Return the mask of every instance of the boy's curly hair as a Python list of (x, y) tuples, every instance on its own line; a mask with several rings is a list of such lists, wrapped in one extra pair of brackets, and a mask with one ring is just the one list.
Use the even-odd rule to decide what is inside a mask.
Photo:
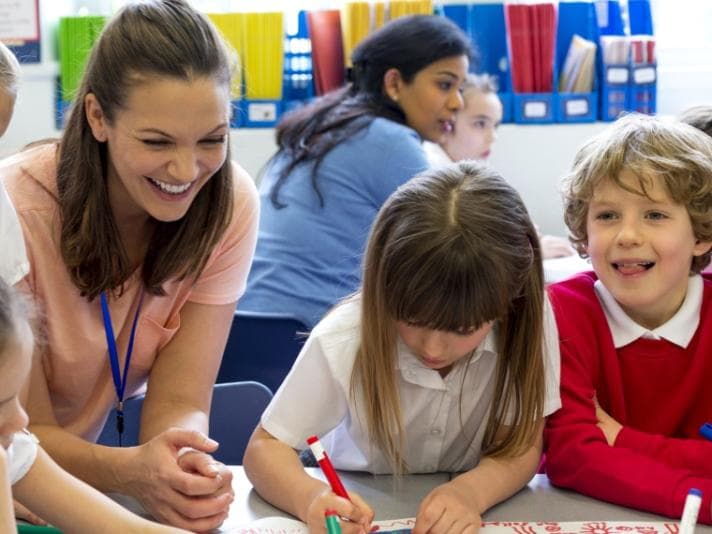
[[(653, 117), (637, 114), (630, 114), (619, 119), (608, 128), (584, 144), (576, 154), (571, 172), (565, 177), (563, 193), (565, 221), (569, 229), (571, 241), (582, 257), (586, 257), (588, 208), (596, 188), (603, 180), (610, 180), (623, 189), (639, 194), (646, 194), (652, 179), (659, 178), (664, 184), (672, 200), (686, 207), (689, 214), (695, 238), (701, 241), (712, 241), (712, 138), (689, 125), (678, 122), (668, 122)], [(691, 264), (691, 273), (700, 273), (710, 262), (712, 251), (693, 258)], [(639, 188), (632, 188), (621, 181), (620, 176), (623, 170), (632, 171), (639, 179)]]

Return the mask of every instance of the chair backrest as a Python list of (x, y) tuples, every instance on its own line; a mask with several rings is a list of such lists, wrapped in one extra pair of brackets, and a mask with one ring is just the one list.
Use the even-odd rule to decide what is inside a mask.
[(217, 379), (217, 383), (253, 380), (260, 382), (275, 392), (290, 369), (306, 338), (305, 333), (309, 330), (302, 321), (288, 314), (266, 313), (236, 310)]
[[(221, 447), (212, 455), (215, 459), (228, 465), (242, 465), (242, 458), (248, 441), (262, 414), (272, 397), (272, 392), (263, 384), (251, 381), (218, 384), (214, 385), (209, 423), (210, 437), (219, 442)], [(141, 411), (145, 395), (141, 394), (124, 402), (124, 412), (125, 424), (122, 440), (122, 446), (138, 446)], [(119, 446), (118, 433), (116, 427), (116, 412), (113, 408), (96, 443), (108, 446)]]
[(241, 465), (246, 446), (253, 431), (260, 420), (262, 414), (272, 398), (272, 392), (263, 384), (252, 381), (237, 382), (216, 384), (214, 388), (210, 418), (210, 437), (220, 443), (218, 450), (212, 455), (215, 459), (229, 465)]
[[(121, 442), (122, 446), (136, 446), (139, 442), (140, 421), (142, 406), (145, 397), (144, 393), (124, 400), (124, 429)], [(119, 436), (116, 423), (116, 410), (112, 409), (109, 415), (100, 435), (97, 440), (98, 444), (109, 446), (119, 446)]]

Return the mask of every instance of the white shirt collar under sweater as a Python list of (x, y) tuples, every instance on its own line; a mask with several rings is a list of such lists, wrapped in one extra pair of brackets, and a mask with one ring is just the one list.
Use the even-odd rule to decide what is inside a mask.
[(620, 348), (642, 337), (655, 340), (664, 339), (682, 348), (686, 348), (694, 335), (699, 324), (703, 293), (703, 281), (701, 275), (695, 275), (689, 278), (686, 296), (682, 305), (672, 318), (662, 325), (652, 330), (646, 328), (640, 325), (628, 316), (601, 281), (597, 280), (594, 285), (597, 296), (601, 304), (611, 332), (615, 348)]

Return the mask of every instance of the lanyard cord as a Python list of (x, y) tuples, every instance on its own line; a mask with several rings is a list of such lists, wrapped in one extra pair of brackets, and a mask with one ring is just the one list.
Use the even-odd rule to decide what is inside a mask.
[(128, 373), (140, 311), (143, 299), (143, 290), (141, 290), (138, 304), (132, 325), (124, 364), (123, 377), (120, 371), (118, 353), (107, 300), (106, 292), (101, 293), (101, 303), (103, 320), (107, 343), (110, 365), (115, 389), (117, 397), (116, 414), (116, 427), (119, 439), (119, 446), (122, 446), (122, 435), (124, 428), (124, 423), (123, 402)]

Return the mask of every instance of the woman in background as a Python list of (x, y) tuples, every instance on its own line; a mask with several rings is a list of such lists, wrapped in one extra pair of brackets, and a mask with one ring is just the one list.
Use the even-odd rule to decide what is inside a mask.
[(461, 92), (472, 52), (469, 38), (445, 17), (416, 15), (395, 19), (367, 37), (353, 52), (351, 83), (288, 115), (277, 127), (278, 151), (267, 166), (260, 187), (262, 207), (257, 248), (245, 295), (239, 304), (242, 310), (291, 313), (311, 328), (339, 299), (359, 288), (361, 258), (370, 226), (382, 204), (397, 187), (428, 166), (421, 144), (422, 140), (437, 142), (453, 127), (456, 115), (463, 105)]

